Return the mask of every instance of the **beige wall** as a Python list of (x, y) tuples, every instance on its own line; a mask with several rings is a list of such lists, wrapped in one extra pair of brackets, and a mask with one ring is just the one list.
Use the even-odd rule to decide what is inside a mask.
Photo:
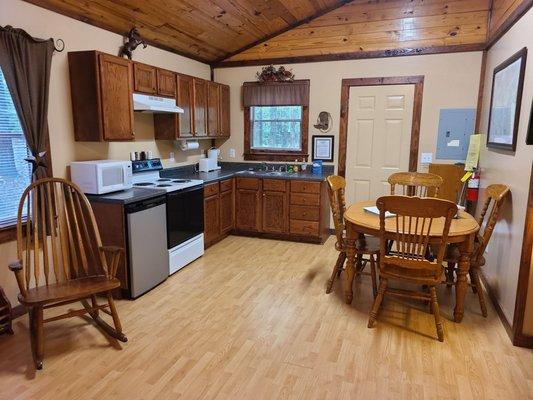
[[(512, 27), (488, 52), (483, 105), (481, 132), (487, 134), (493, 69), (523, 47), (528, 47), (529, 51), (526, 69), (516, 153), (488, 150), (484, 145), (480, 156), (481, 178), (481, 186), (485, 187), (492, 183), (504, 183), (510, 185), (512, 196), (507, 202), (491, 239), (486, 256), (487, 261), (484, 272), (508, 321), (512, 324), (515, 303), (518, 275), (530, 176), (533, 159), (533, 147), (525, 145), (525, 138), (533, 94), (533, 8)], [(524, 325), (524, 331), (529, 334), (533, 334), (533, 270), (529, 280), (530, 287)]]
[[(311, 154), (311, 135), (321, 133), (313, 127), (320, 111), (329, 111), (333, 119), (333, 127), (329, 134), (336, 135), (335, 165), (338, 159), (338, 142), (341, 82), (343, 78), (380, 77), (425, 75), (420, 142), (419, 152), (435, 152), (440, 108), (476, 108), (481, 60), (481, 52), (462, 53), (346, 61), (325, 62), (289, 65), (297, 79), (310, 79), (310, 104), (309, 153)], [(262, 67), (235, 67), (237, 68), (215, 69), (215, 81), (231, 85), (231, 138), (221, 146), (221, 155), (224, 160), (233, 161), (229, 157), (229, 148), (236, 149), (237, 160), (242, 160), (244, 142), (242, 133), (244, 125), (241, 97), (241, 86), (244, 81), (254, 81), (256, 72)]]
[[(174, 147), (172, 141), (154, 141), (153, 136), (153, 119), (151, 115), (135, 114), (135, 124), (136, 140), (132, 142), (94, 143), (74, 141), (68, 69), (67, 52), (83, 50), (98, 50), (116, 55), (122, 42), (122, 37), (112, 33), (27, 3), (19, 0), (0, 0), (0, 26), (10, 25), (24, 29), (34, 37), (47, 38), (51, 37), (63, 39), (66, 46), (65, 51), (53, 55), (50, 87), (49, 120), (50, 136), (54, 175), (64, 177), (67, 171), (66, 167), (72, 160), (102, 159), (111, 158), (128, 159), (130, 151), (150, 150), (162, 158), (165, 166), (192, 163), (201, 157), (201, 150), (209, 147), (210, 141), (203, 142), (201, 149), (193, 152), (184, 152)], [(149, 46), (146, 50), (139, 47), (134, 54), (134, 59), (153, 65), (207, 79), (210, 77), (210, 69), (208, 65)], [(18, 304), (15, 299), (17, 291), (14, 278), (7, 268), (7, 263), (15, 258), (15, 243), (0, 244), (0, 285), (4, 287), (13, 304)], [(176, 163), (171, 162), (168, 158), (170, 152), (174, 152)]]

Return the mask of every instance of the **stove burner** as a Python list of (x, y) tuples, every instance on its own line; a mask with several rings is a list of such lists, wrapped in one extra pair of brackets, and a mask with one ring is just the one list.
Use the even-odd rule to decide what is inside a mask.
[(155, 186), (159, 187), (170, 187), (173, 185), (167, 184), (159, 184)]
[(172, 182), (177, 183), (184, 183), (191, 182), (191, 180), (189, 179), (176, 179), (172, 180)]
[(151, 182), (141, 182), (139, 183), (135, 183), (134, 186), (152, 186), (155, 184)]
[(156, 181), (158, 182), (167, 182), (171, 180), (172, 179), (165, 178), (161, 178)]

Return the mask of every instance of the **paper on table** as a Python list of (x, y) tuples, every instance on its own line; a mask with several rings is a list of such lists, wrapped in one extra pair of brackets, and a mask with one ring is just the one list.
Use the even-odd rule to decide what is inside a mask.
[[(364, 210), (371, 213), (378, 215), (380, 214), (379, 209), (375, 206), (366, 206), (368, 207), (364, 207)], [(396, 215), (387, 211), (385, 213), (385, 218), (386, 218), (394, 216)]]

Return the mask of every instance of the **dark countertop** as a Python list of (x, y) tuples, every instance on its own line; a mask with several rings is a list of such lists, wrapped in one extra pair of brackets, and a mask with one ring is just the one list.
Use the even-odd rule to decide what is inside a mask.
[(126, 204), (144, 200), (166, 194), (166, 190), (155, 189), (133, 188), (122, 191), (99, 195), (87, 195), (87, 197), (90, 201), (99, 202)]
[[(223, 162), (220, 170), (209, 172), (195, 172), (195, 165), (191, 165), (165, 169), (159, 172), (161, 177), (176, 179), (199, 179), (203, 180), (205, 184), (235, 177), (255, 177), (265, 179), (284, 179), (295, 180), (324, 181), (328, 175), (333, 174), (334, 167), (330, 165), (324, 165), (322, 174), (313, 174), (310, 172), (311, 166), (305, 172), (291, 173), (282, 172), (273, 174), (262, 171), (248, 171), (249, 168), (258, 169), (262, 164), (253, 163)], [(134, 188), (117, 192), (100, 195), (86, 195), (90, 201), (99, 202), (126, 204), (144, 200), (166, 194), (166, 191), (157, 189)], [(279, 164), (275, 164), (277, 168)]]
[(279, 172), (271, 173), (263, 171), (248, 171), (249, 168), (258, 169), (260, 165), (251, 163), (237, 163), (223, 162), (220, 170), (209, 172), (194, 172), (194, 166), (189, 166), (172, 168), (161, 171), (160, 175), (165, 178), (182, 179), (200, 179), (207, 183), (214, 182), (234, 177), (254, 177), (266, 179), (282, 179), (297, 180), (320, 181), (324, 181), (328, 175), (333, 174), (334, 166), (323, 166), (323, 170), (322, 174), (314, 174), (310, 171), (311, 166), (304, 172), (293, 173)]

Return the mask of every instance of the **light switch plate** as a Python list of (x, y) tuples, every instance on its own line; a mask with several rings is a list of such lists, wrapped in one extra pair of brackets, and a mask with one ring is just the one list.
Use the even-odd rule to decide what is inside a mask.
[(229, 157), (231, 158), (235, 158), (236, 156), (236, 154), (235, 149), (229, 149)]
[(174, 152), (170, 152), (169, 154), (169, 158), (171, 162), (175, 161), (175, 156)]
[(432, 162), (433, 158), (433, 153), (422, 153), (421, 156), (421, 163), (424, 164), (428, 164)]

